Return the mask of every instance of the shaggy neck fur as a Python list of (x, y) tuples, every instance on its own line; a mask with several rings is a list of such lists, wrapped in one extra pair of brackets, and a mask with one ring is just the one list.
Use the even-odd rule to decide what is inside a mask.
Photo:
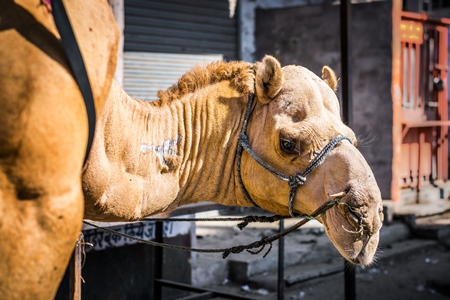
[(114, 82), (104, 112), (99, 121), (94, 144), (83, 178), (86, 203), (85, 218), (108, 221), (140, 219), (145, 216), (173, 209), (181, 205), (203, 201), (210, 201), (228, 205), (249, 206), (236, 183), (235, 168), (235, 158), (238, 136), (242, 125), (248, 94), (254, 91), (254, 66), (248, 63), (238, 62), (228, 63), (218, 62), (204, 67), (198, 67), (185, 74), (178, 83), (167, 90), (158, 94), (160, 100), (155, 102), (146, 102), (132, 99)]

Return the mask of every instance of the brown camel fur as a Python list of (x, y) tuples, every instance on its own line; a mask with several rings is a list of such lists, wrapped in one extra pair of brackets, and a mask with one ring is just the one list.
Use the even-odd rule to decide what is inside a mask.
[[(80, 232), (83, 216), (83, 198), (81, 186), (81, 172), (86, 149), (88, 131), (86, 111), (82, 97), (69, 69), (49, 8), (39, 0), (0, 0), (0, 205), (0, 299), (51, 299), (57, 290)], [(115, 68), (119, 31), (107, 1), (77, 0), (65, 3), (83, 55), (92, 87), (97, 113), (100, 114), (111, 84)]]
[[(348, 136), (354, 142), (342, 141), (309, 176), (305, 185), (299, 187), (294, 204), (294, 212), (309, 214), (325, 202), (331, 194), (344, 191), (343, 203), (330, 210), (320, 219), (334, 245), (347, 260), (365, 265), (371, 263), (377, 247), (382, 218), (380, 193), (370, 168), (355, 146), (357, 142), (353, 133), (340, 119), (338, 101), (334, 92), (337, 80), (331, 69), (324, 67), (321, 79), (306, 69), (298, 66), (281, 67), (277, 60), (268, 55), (261, 63), (220, 62), (196, 68), (184, 75), (176, 85), (159, 94), (160, 101), (150, 103), (132, 99), (112, 80), (119, 34), (107, 2), (80, 0), (65, 3), (85, 60), (99, 118), (92, 151), (87, 164), (82, 168), (87, 140), (87, 120), (83, 100), (68, 68), (52, 18), (47, 7), (38, 0), (1, 0), (0, 21), (1, 88), (0, 115), (0, 273), (0, 295), (7, 299), (48, 299), (54, 296), (79, 233), (83, 214), (84, 192), (84, 218), (106, 221), (125, 221), (136, 220), (152, 214), (168, 211), (182, 205), (207, 200), (234, 206), (250, 206), (239, 185), (236, 173), (236, 152), (238, 135), (242, 127), (248, 95), (255, 92), (255, 100), (247, 131), (252, 149), (265, 161), (285, 174), (291, 175), (302, 171), (329, 141), (339, 135)], [(245, 152), (242, 158), (242, 177), (249, 194), (258, 205), (271, 212), (286, 216), (289, 190), (288, 185), (265, 170)]]
[[(98, 125), (92, 151), (83, 175), (83, 188), (85, 195), (85, 218), (102, 221), (138, 220), (149, 215), (168, 211), (182, 205), (208, 200), (230, 206), (251, 206), (240, 188), (236, 174), (236, 152), (239, 134), (242, 127), (249, 94), (255, 92), (255, 102), (249, 123), (248, 132), (251, 147), (263, 160), (285, 174), (292, 175), (305, 169), (328, 142), (338, 135), (349, 136), (356, 145), (354, 133), (341, 120), (338, 100), (334, 92), (337, 81), (334, 72), (328, 67), (323, 68), (324, 81), (305, 68), (297, 66), (281, 67), (278, 61), (269, 55), (260, 63), (253, 64), (242, 62), (215, 62), (204, 67), (198, 66), (183, 76), (178, 83), (159, 95), (160, 101), (148, 102), (132, 99), (114, 82)], [(305, 184), (299, 188), (294, 204), (295, 212), (310, 214), (325, 202), (330, 195), (345, 191), (346, 195), (337, 209), (329, 210), (321, 219), (331, 240), (343, 256), (350, 261), (365, 265), (371, 263), (378, 244), (378, 232), (382, 224), (381, 196), (372, 172), (359, 151), (349, 141), (342, 141), (310, 175)], [(245, 152), (242, 159), (242, 176), (245, 185), (256, 204), (272, 213), (287, 215), (289, 185), (265, 170)], [(293, 147), (287, 152), (281, 145), (288, 140)]]

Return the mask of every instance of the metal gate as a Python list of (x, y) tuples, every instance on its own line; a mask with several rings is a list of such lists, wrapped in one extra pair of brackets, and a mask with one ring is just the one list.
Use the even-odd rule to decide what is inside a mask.
[(195, 65), (223, 59), (228, 60), (238, 59), (238, 29), (237, 18), (229, 18), (228, 1), (214, 0), (189, 1), (171, 0), (126, 0), (124, 7), (124, 83), (123, 87), (128, 94), (137, 99), (154, 100), (159, 89), (164, 90), (177, 82), (178, 78)]
[(448, 25), (444, 23), (445, 19), (438, 21), (429, 20), (426, 14), (402, 12), (402, 20), (400, 26), (402, 56), (401, 61), (402, 123), (401, 168), (401, 187), (410, 187), (420, 191), (425, 183), (433, 183), (437, 180), (448, 180), (448, 127), (450, 123), (448, 119), (447, 75), (448, 69), (447, 61), (448, 55), (447, 51), (448, 43)]

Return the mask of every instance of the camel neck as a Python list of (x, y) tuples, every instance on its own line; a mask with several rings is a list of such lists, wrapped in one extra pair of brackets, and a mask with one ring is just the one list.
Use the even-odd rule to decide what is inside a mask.
[(146, 216), (171, 210), (181, 205), (209, 201), (230, 206), (251, 206), (242, 193), (236, 178), (236, 152), (239, 133), (242, 127), (247, 100), (246, 96), (230, 88), (229, 81), (222, 81), (170, 101), (145, 102), (133, 99), (114, 82), (108, 99), (97, 126), (95, 141), (86, 167), (83, 174), (83, 186), (85, 193), (85, 217), (94, 220), (116, 221), (121, 220), (136, 220)]
[(176, 112), (176, 118), (171, 117), (170, 120), (177, 120), (179, 131), (178, 136), (180, 140), (179, 154), (181, 158), (179, 173), (180, 190), (177, 197), (178, 206), (203, 201), (208, 201), (231, 206), (248, 206), (247, 201), (243, 196), (236, 182), (236, 153), (239, 133), (242, 127), (247, 101), (247, 96), (228, 88), (229, 82), (223, 81), (184, 97), (178, 101)]

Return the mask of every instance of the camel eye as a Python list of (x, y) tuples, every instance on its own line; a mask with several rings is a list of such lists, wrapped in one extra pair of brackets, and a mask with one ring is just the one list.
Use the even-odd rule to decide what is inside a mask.
[(288, 138), (281, 138), (280, 141), (280, 146), (283, 151), (289, 154), (299, 154), (299, 153), (296, 148), (296, 141), (292, 139)]

